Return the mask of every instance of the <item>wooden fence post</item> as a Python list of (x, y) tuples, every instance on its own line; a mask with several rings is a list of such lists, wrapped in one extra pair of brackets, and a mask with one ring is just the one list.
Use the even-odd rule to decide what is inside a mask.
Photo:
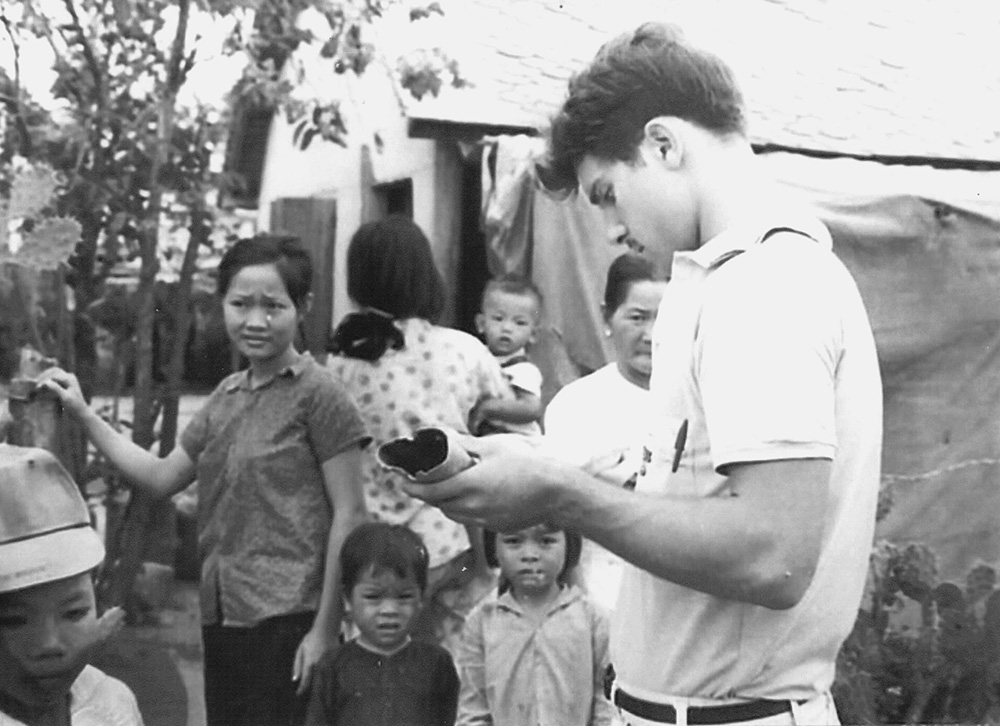
[(9, 428), (7, 440), (11, 445), (38, 447), (57, 453), (59, 449), (59, 425), (60, 413), (58, 400), (54, 394), (38, 387), (34, 378), (13, 378), (9, 390), (9, 409), (12, 421)]
[(44, 448), (54, 454), (78, 482), (83, 467), (78, 455), (74, 434), (75, 428), (63, 417), (61, 404), (54, 393), (38, 386), (37, 379), (42, 371), (56, 364), (56, 360), (46, 358), (30, 347), (22, 349), (18, 373), (11, 381), (8, 391), (8, 409), (10, 417), (6, 433), (6, 442), (12, 445)]

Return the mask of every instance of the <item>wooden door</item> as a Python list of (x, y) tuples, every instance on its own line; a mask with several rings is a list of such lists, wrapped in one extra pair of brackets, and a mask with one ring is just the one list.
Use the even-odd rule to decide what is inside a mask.
[(312, 257), (314, 274), (313, 279), (313, 305), (305, 321), (303, 332), (305, 347), (318, 358), (324, 357), (332, 322), (334, 251), (336, 239), (336, 200), (328, 198), (280, 198), (271, 203), (271, 232), (295, 235), (300, 238)]

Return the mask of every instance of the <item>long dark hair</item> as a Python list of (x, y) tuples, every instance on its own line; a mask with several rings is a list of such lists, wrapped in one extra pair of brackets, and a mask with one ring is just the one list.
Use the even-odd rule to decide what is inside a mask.
[(339, 355), (371, 361), (379, 360), (389, 349), (402, 349), (405, 339), (394, 321), (414, 317), (437, 323), (445, 306), (444, 285), (432, 257), (429, 241), (420, 228), (410, 219), (401, 215), (391, 215), (384, 219), (364, 224), (353, 235), (347, 251), (347, 284), (349, 297), (364, 309), (346, 316), (334, 332), (328, 344), (328, 350)]
[(360, 306), (377, 309), (397, 319), (416, 317), (437, 322), (443, 312), (445, 304), (444, 284), (433, 260), (429, 241), (421, 229), (410, 219), (401, 215), (391, 215), (384, 219), (364, 224), (356, 232), (350, 242), (347, 253), (347, 292), (351, 299)]

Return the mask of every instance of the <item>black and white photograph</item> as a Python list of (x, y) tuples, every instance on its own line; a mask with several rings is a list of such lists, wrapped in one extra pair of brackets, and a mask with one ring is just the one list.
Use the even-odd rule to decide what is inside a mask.
[(153, 0), (0, 0), (0, 726), (540, 726), (1000, 724), (1000, 4), (964, 0)]

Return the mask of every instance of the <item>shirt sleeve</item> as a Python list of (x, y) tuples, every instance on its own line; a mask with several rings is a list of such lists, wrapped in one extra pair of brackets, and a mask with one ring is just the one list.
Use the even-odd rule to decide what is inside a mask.
[(437, 691), (435, 702), (439, 708), (438, 715), (438, 723), (442, 726), (454, 726), (456, 719), (460, 685), (458, 676), (454, 662), (450, 654), (442, 648), (439, 653), (436, 679)]
[(508, 374), (511, 387), (525, 392), (535, 396), (541, 396), (541, 392), (543, 381), (543, 377), (539, 368), (533, 363), (526, 361), (508, 367), (504, 370)]
[(607, 614), (592, 603), (588, 603), (591, 615), (592, 627), (594, 682), (590, 726), (612, 726), (618, 723), (614, 706), (604, 694), (604, 684), (610, 662), (609, 635), (610, 630)]
[(776, 238), (757, 249), (740, 255), (717, 272), (701, 314), (695, 349), (695, 373), (702, 396), (713, 464), (724, 473), (726, 465), (739, 462), (804, 458), (832, 458), (835, 448), (835, 377), (842, 337), (840, 280), (826, 254), (795, 239), (790, 245)]
[(179, 443), (192, 461), (196, 462), (208, 442), (209, 428), (209, 413), (213, 408), (213, 404), (223, 391), (223, 387), (228, 384), (228, 377), (218, 386), (191, 419), (185, 428), (181, 435)]
[(484, 625), (484, 609), (480, 607), (472, 612), (464, 625), (457, 649), (456, 658), (460, 683), (460, 688), (456, 726), (476, 726), (493, 724), (486, 693), (485, 659), (483, 629)]
[(108, 694), (109, 698), (106, 704), (108, 711), (106, 715), (111, 718), (104, 722), (109, 726), (143, 726), (144, 722), (134, 693), (122, 682), (114, 680), (115, 686)]
[(357, 407), (341, 384), (336, 381), (331, 373), (324, 369), (320, 369), (319, 382), (313, 395), (308, 415), (308, 427), (310, 440), (319, 462), (325, 462), (353, 446), (358, 444), (365, 445), (371, 440)]
[[(71, 709), (70, 722), (76, 724), (100, 724), (104, 726), (143, 726), (143, 720), (135, 695), (125, 683), (100, 671), (92, 666), (87, 666), (74, 683), (71, 690)], [(0, 710), (0, 724), (9, 723), (4, 718), (4, 714)]]

